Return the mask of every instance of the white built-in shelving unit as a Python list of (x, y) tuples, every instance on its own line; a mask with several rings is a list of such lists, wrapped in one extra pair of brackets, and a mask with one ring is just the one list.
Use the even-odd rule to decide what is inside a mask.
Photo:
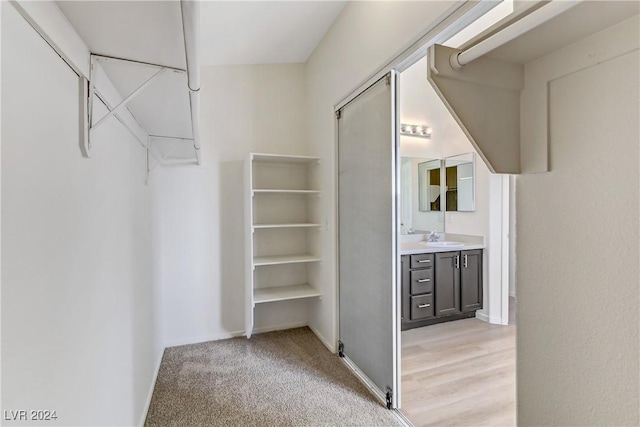
[[(272, 154), (250, 153), (245, 165), (246, 193), (245, 209), (246, 231), (246, 244), (245, 334), (249, 339), (254, 329), (254, 312), (256, 305), (294, 300), (305, 301), (309, 298), (320, 297), (321, 293), (309, 284), (309, 267), (322, 260), (310, 252), (321, 226), (317, 213), (313, 211), (311, 200), (320, 196), (320, 191), (311, 188), (311, 172), (320, 159), (316, 157)], [(273, 310), (279, 309), (274, 305)]]

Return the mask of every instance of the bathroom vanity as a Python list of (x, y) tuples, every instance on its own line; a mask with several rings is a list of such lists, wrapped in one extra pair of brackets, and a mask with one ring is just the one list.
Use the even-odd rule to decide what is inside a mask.
[(426, 241), (402, 243), (401, 259), (402, 279), (402, 330), (471, 317), (475, 317), (475, 311), (482, 308), (483, 297), (482, 262), (483, 249), (481, 244), (465, 243), (454, 245), (430, 246)]

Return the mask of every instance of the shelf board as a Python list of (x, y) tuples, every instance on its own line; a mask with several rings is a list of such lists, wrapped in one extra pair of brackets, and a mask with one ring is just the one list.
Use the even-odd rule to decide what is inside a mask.
[(307, 228), (320, 227), (322, 224), (308, 223), (286, 223), (282, 224), (253, 224), (254, 229), (264, 229), (285, 228)]
[(316, 190), (300, 190), (278, 189), (252, 189), (254, 195), (257, 194), (292, 194), (309, 195), (313, 195), (320, 194), (320, 191)]
[(253, 294), (254, 303), (263, 303), (288, 300), (315, 297), (320, 297), (321, 293), (306, 283), (301, 285), (285, 286), (265, 288), (258, 289), (254, 289)]
[(307, 156), (285, 155), (272, 154), (260, 153), (252, 153), (252, 157), (254, 161), (261, 162), (268, 162), (291, 163), (305, 163), (316, 162), (321, 159), (317, 157)]
[(289, 264), (296, 263), (301, 263), (316, 262), (321, 260), (320, 258), (309, 254), (302, 255), (295, 255), (273, 256), (256, 256), (253, 260), (254, 266), (269, 265)]

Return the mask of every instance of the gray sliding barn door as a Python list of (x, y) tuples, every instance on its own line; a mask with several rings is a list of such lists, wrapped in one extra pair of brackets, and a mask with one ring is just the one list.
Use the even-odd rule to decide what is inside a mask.
[(396, 175), (397, 157), (395, 129), (395, 73), (389, 73), (340, 109), (338, 116), (338, 160), (339, 306), (339, 331), (340, 347), (349, 364), (377, 388), (381, 398), (386, 398), (387, 391), (392, 391), (390, 406), (396, 408), (397, 386), (397, 342), (398, 338), (397, 293), (396, 198), (397, 194)]

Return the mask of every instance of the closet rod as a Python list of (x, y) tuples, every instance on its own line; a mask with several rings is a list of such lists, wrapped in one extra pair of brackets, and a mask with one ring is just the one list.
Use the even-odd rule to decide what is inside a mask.
[(555, 0), (545, 5), (485, 39), (461, 52), (453, 54), (450, 59), (451, 66), (455, 69), (459, 69), (476, 59), (516, 38), (534, 28), (561, 14), (580, 3), (582, 0), (573, 1)]
[(199, 133), (199, 111), (200, 107), (199, 92), (201, 87), (199, 63), (198, 57), (199, 51), (200, 17), (200, 2), (196, 1), (180, 0), (181, 7), (187, 72), (191, 114), (193, 139), (197, 165), (201, 163)]

